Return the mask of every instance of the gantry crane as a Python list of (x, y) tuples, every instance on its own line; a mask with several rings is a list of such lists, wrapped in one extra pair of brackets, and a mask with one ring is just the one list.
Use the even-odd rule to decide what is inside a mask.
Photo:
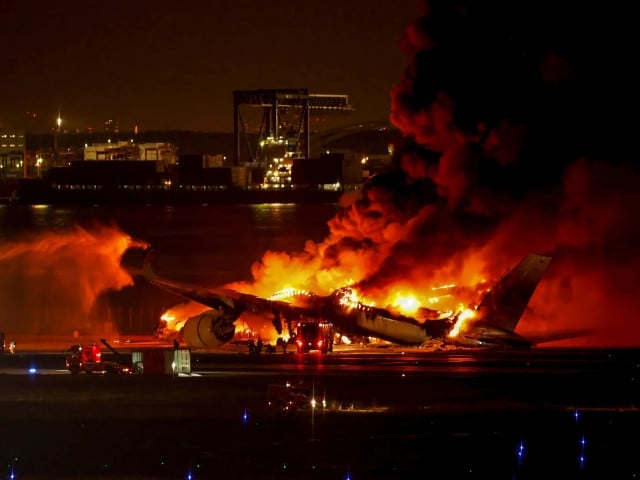
[[(275, 89), (241, 90), (234, 91), (234, 165), (241, 165), (241, 143), (244, 138), (251, 162), (257, 163), (270, 161), (269, 155), (277, 155), (306, 158), (310, 158), (310, 144), (309, 115), (310, 111), (323, 111), (350, 112), (354, 110), (349, 103), (348, 95), (336, 94), (311, 94), (305, 87), (296, 89)], [(262, 108), (262, 117), (257, 134), (251, 135), (243, 118), (243, 106)], [(293, 120), (285, 119), (292, 110), (294, 111)]]

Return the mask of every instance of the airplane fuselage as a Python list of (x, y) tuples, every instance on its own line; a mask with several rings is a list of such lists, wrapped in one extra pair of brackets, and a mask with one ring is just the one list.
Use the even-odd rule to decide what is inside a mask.
[(468, 330), (461, 331), (457, 336), (446, 339), (445, 343), (458, 346), (473, 347), (492, 347), (515, 348), (530, 348), (533, 343), (518, 335), (514, 332), (487, 325), (476, 324), (471, 326)]
[(357, 303), (343, 302), (343, 294), (339, 291), (326, 299), (328, 307), (324, 310), (328, 320), (339, 326), (340, 330), (363, 336), (368, 336), (377, 338), (401, 345), (419, 345), (434, 339), (443, 339), (454, 324), (448, 319), (438, 320), (429, 320), (421, 323), (412, 318), (402, 315), (393, 313), (388, 310)]
[(243, 314), (270, 316), (279, 335), (282, 330), (282, 321), (327, 321), (333, 324), (337, 332), (354, 335), (375, 337), (401, 345), (421, 345), (434, 339), (458, 346), (528, 348), (532, 346), (531, 342), (516, 334), (514, 330), (550, 260), (548, 256), (530, 254), (499, 281), (496, 285), (483, 299), (477, 310), (480, 318), (465, 328), (455, 337), (448, 337), (458, 318), (431, 319), (420, 322), (413, 318), (359, 302), (350, 287), (344, 287), (327, 296), (309, 294), (289, 296), (290, 303), (282, 297), (264, 298), (227, 289), (209, 290), (175, 283), (157, 278), (151, 269), (149, 253), (145, 259), (143, 273), (150, 283), (173, 293), (213, 308), (213, 310), (187, 320), (192, 336), (206, 346), (223, 343), (229, 340), (232, 335), (234, 322)]

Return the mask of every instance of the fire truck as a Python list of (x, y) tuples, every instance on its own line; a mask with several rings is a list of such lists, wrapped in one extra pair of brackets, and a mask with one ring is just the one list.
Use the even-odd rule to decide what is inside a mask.
[(111, 350), (114, 358), (110, 361), (103, 361), (100, 346), (96, 343), (85, 345), (76, 344), (71, 346), (65, 355), (66, 368), (74, 375), (83, 372), (89, 374), (95, 373), (128, 375), (134, 373), (131, 363), (124, 360), (121, 354), (114, 349), (104, 339), (100, 341)]
[(298, 353), (307, 353), (312, 350), (317, 350), (324, 354), (333, 351), (333, 324), (329, 322), (301, 322), (296, 326), (295, 341)]

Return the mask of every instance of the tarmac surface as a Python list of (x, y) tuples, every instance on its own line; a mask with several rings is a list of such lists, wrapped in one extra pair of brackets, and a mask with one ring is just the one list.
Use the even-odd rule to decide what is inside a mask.
[[(437, 351), (377, 347), (344, 349), (327, 355), (287, 353), (250, 356), (242, 349), (213, 352), (191, 352), (191, 375), (72, 375), (64, 369), (63, 345), (53, 344), (27, 350), (23, 341), (15, 354), (0, 354), (0, 406), (3, 418), (0, 439), (0, 475), (6, 478), (85, 478), (300, 479), (527, 478), (636, 478), (640, 473), (638, 430), (640, 426), (640, 350), (534, 350), (522, 352)], [(318, 403), (286, 412), (269, 404), (269, 385), (288, 384), (309, 386)], [(114, 346), (126, 356), (139, 345), (120, 342)]]

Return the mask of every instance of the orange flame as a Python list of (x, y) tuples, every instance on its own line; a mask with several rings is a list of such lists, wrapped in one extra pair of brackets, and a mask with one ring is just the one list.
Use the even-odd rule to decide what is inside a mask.
[(210, 308), (199, 303), (195, 302), (187, 302), (175, 306), (165, 311), (161, 317), (161, 321), (164, 322), (162, 326), (167, 332), (178, 332), (183, 328), (185, 321), (194, 316), (202, 313)]
[(476, 311), (468, 308), (464, 308), (461, 304), (461, 312), (457, 315), (457, 319), (453, 327), (450, 331), (448, 335), (450, 338), (454, 338), (458, 336), (465, 328), (471, 319), (475, 318), (476, 314)]
[[(156, 331), (156, 337), (166, 340), (171, 340), (179, 336), (181, 330), (189, 318), (196, 316), (210, 309), (211, 308), (194, 301), (190, 301), (172, 307), (166, 310), (161, 316), (161, 321)], [(235, 334), (237, 339), (261, 338), (263, 342), (275, 344), (278, 337), (277, 333), (271, 324), (262, 317), (257, 316), (246, 313), (238, 318), (235, 323)], [(282, 299), (290, 291), (284, 291), (277, 294), (278, 299)], [(284, 340), (288, 339), (288, 334), (283, 334)]]

